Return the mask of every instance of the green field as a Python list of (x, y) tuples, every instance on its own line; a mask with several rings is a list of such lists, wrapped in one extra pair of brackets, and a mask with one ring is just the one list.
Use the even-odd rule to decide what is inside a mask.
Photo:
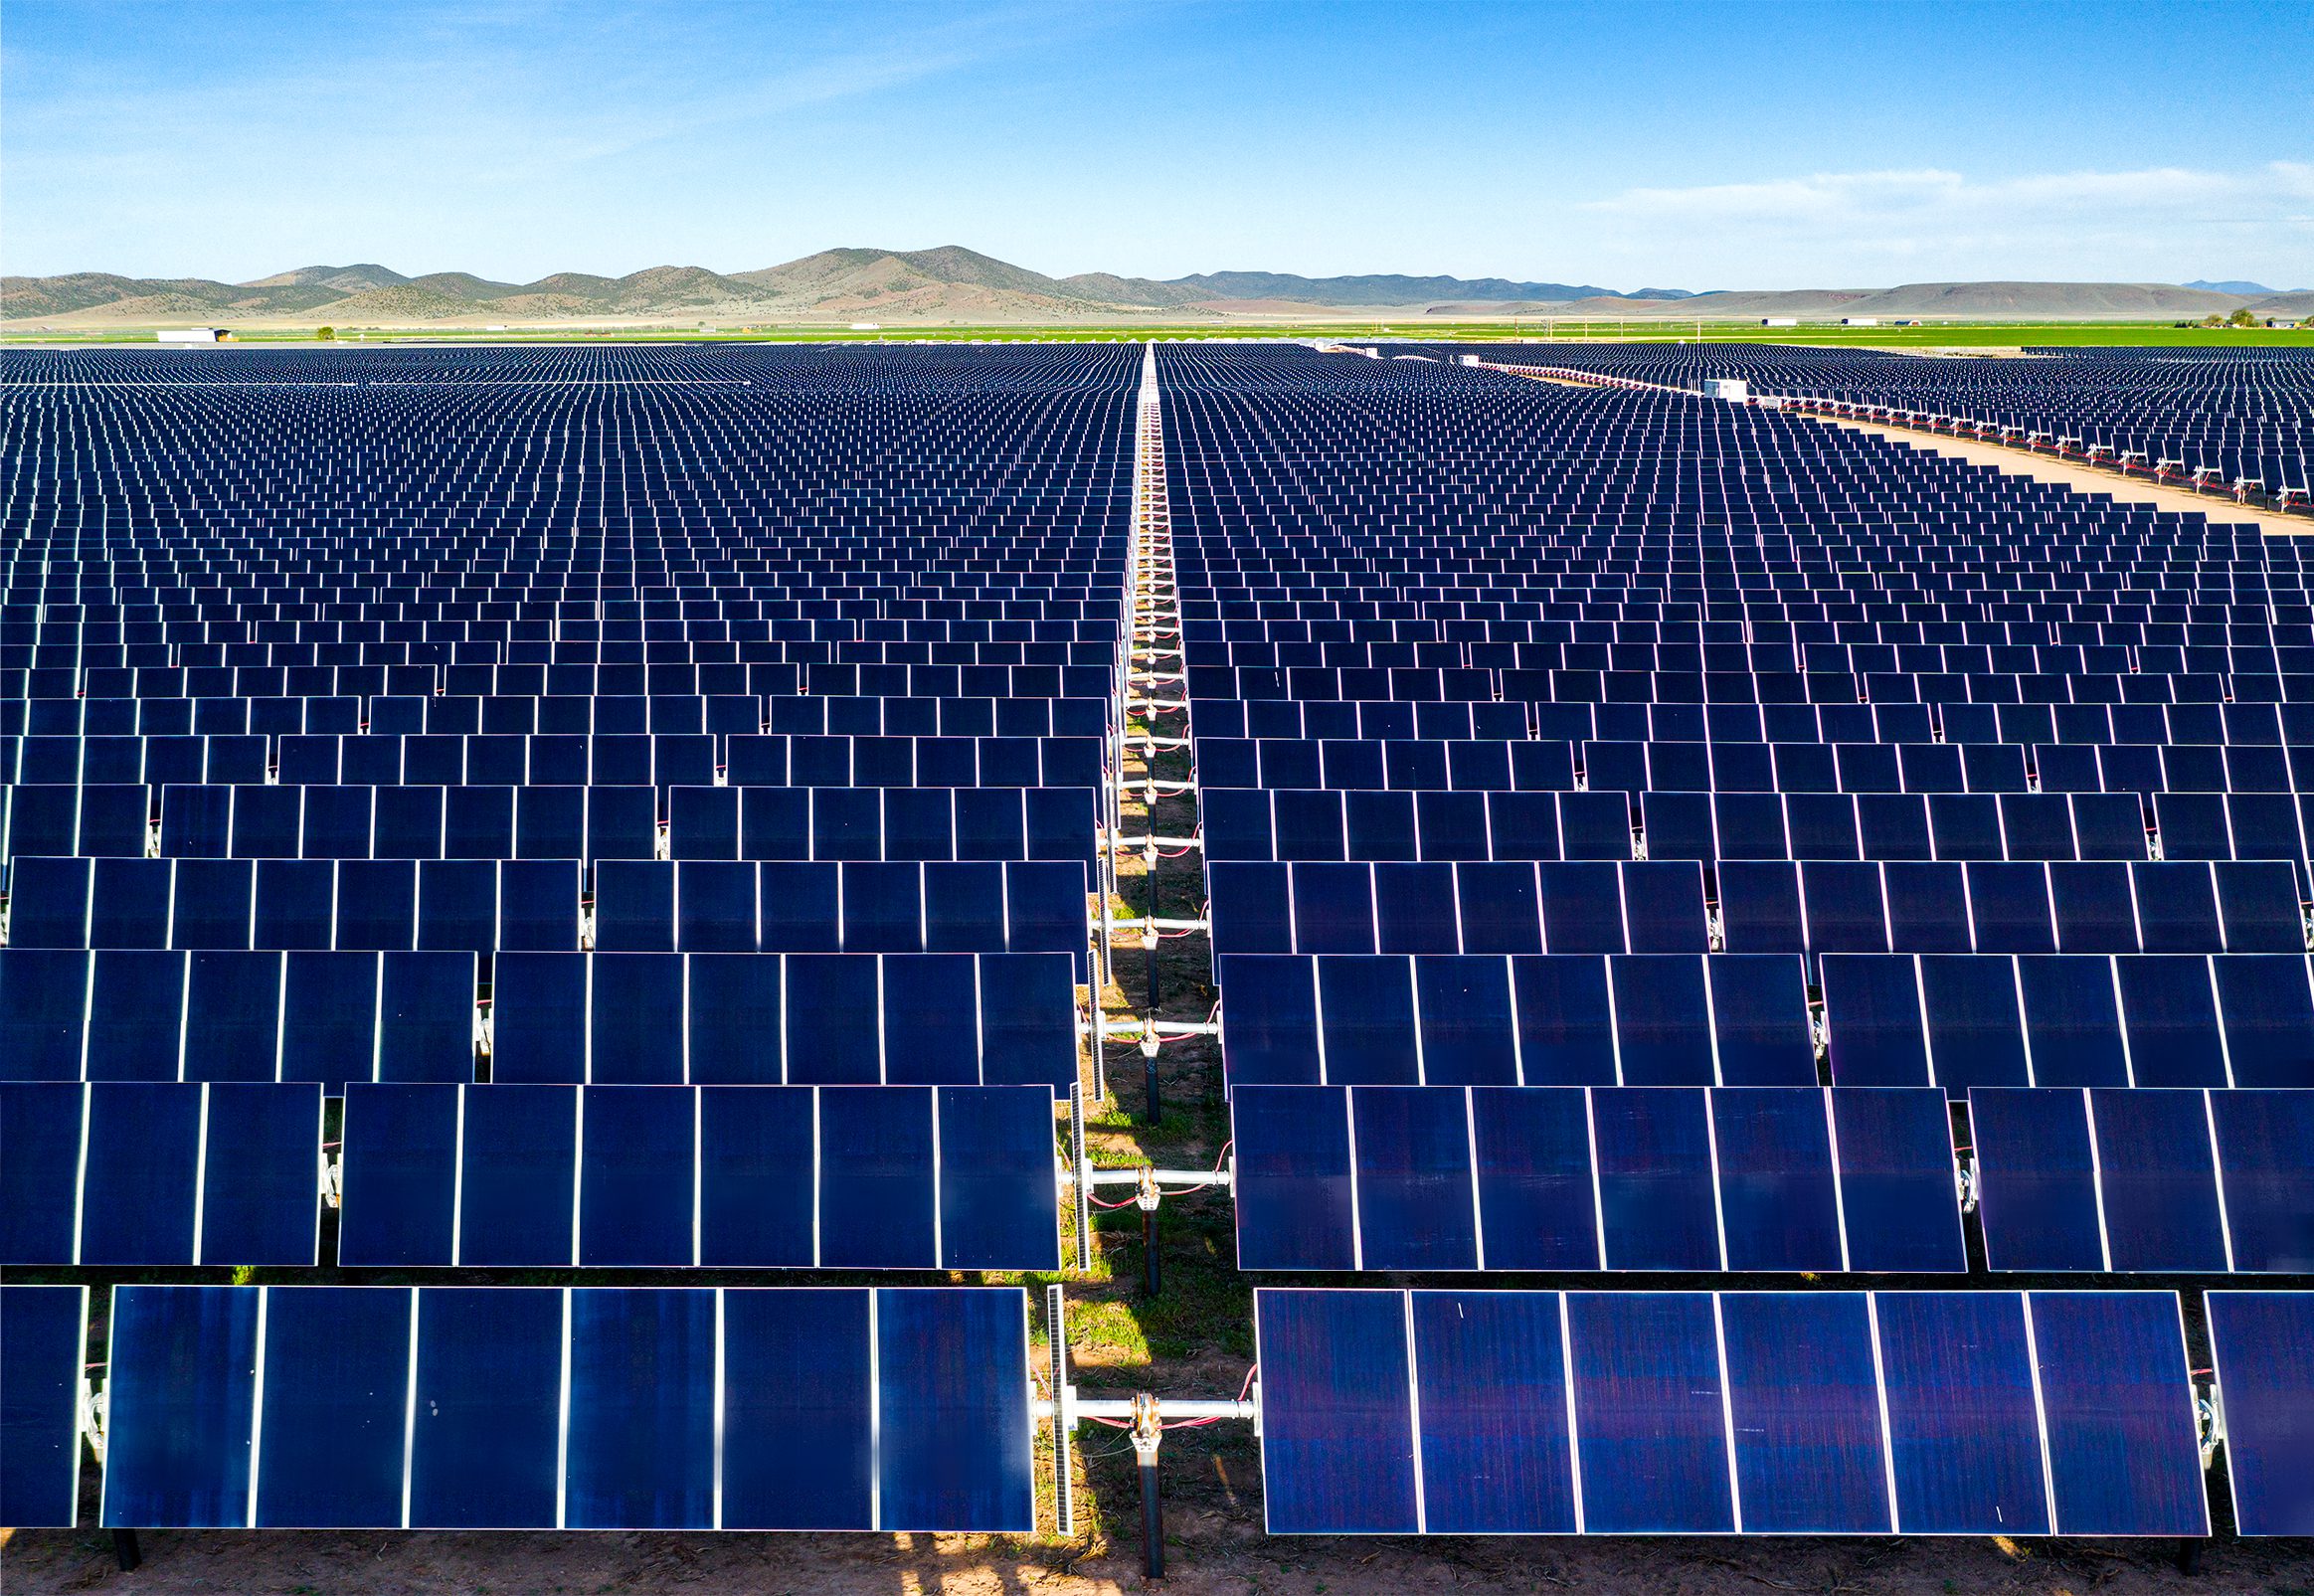
[[(870, 331), (820, 325), (784, 325), (701, 332), (694, 328), (512, 329), (493, 333), (471, 328), (364, 330), (364, 336), (342, 335), (341, 343), (728, 343), (1097, 342), (1222, 338), (1383, 338), (1454, 342), (1534, 342), (1754, 343), (1908, 349), (2007, 349), (2047, 346), (2271, 347), (2314, 348), (2314, 328), (2266, 329), (2178, 327), (2170, 322), (1941, 322), (1913, 326), (1844, 327), (1820, 324), (1768, 329), (1753, 322), (1602, 321), (1434, 321), (1413, 317), (1395, 321), (1125, 323), (1116, 324), (892, 326)], [(0, 334), (0, 344), (150, 344), (151, 331), (106, 331)], [(254, 328), (236, 335), (243, 344), (313, 344), (310, 331)]]

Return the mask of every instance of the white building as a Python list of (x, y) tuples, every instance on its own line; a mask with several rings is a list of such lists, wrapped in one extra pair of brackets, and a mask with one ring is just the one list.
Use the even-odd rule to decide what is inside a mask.
[(1772, 316), (1761, 318), (1760, 325), (1764, 327), (1796, 327), (1799, 319), (1795, 316)]
[(1705, 378), (1702, 383), (1703, 397), (1734, 403), (1745, 403), (1748, 399), (1748, 385), (1746, 380), (1727, 378)]
[(1880, 324), (1877, 317), (1845, 317), (1841, 323), (1846, 326), (1869, 327), (1874, 327)]
[(160, 329), (156, 334), (157, 341), (166, 344), (212, 344), (226, 341), (226, 334), (220, 329), (210, 328)]

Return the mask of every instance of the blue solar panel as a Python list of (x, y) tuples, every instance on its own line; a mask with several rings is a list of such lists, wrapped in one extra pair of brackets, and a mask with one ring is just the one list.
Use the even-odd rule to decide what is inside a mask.
[(731, 1528), (801, 1529), (869, 1528), (875, 1523), (874, 1368), (859, 1352), (869, 1343), (870, 1295), (851, 1291), (791, 1290), (726, 1294), (723, 1331), (727, 1370), (723, 1399), (722, 1523)]
[(1729, 1270), (1836, 1272), (1844, 1265), (1840, 1200), (1825, 1100), (1821, 1093), (1736, 1088), (1712, 1094), (1710, 1102), (1720, 1226)]
[(1900, 1533), (2043, 1534), (2051, 1530), (2023, 1299), (2013, 1294), (1920, 1293), (1876, 1295), (1873, 1300), (1896, 1507), (1895, 1529)]
[(716, 1359), (719, 1327), (715, 1294), (682, 1290), (581, 1290), (571, 1292), (568, 1341), (569, 1413), (562, 1523), (575, 1528), (709, 1528), (714, 1524), (714, 1460), (717, 1422)]
[(2227, 1268), (2226, 1223), (2218, 1191), (2211, 1134), (2212, 1104), (2201, 1093), (2155, 1089), (2095, 1090), (2087, 1098), (2098, 1156), (2098, 1191), (2111, 1269), (2123, 1273), (2166, 1271), (2214, 1273)]
[(1722, 1294), (1718, 1301), (1742, 1528), (1749, 1533), (1884, 1533), (1892, 1527), (1869, 1300), (1853, 1293)]
[(2314, 1534), (2314, 1293), (2211, 1291), (2205, 1298), (2234, 1522), (2239, 1534), (2261, 1536)]
[(392, 1527), (401, 1524), (410, 1357), (416, 1303), (409, 1291), (320, 1287), (267, 1293), (261, 1308), (263, 1397), (257, 1424), (255, 1526)]
[(2037, 1357), (2037, 1399), (2042, 1409), (2056, 1533), (2207, 1535), (2210, 1525), (2182, 1319), (2171, 1294), (2035, 1292), (2026, 1297)]
[(1359, 1267), (1392, 1270), (1472, 1268), (1478, 1263), (1478, 1232), (1467, 1095), (1453, 1090), (1377, 1087), (1350, 1094), (1359, 1233)]
[(2107, 1266), (2098, 1200), (2096, 1155), (2080, 1093), (1977, 1089), (1969, 1097), (1981, 1176), (1980, 1203), (1989, 1267), (1996, 1269), (2100, 1270)]
[(1565, 1352), (1558, 1299), (1550, 1294), (1421, 1292), (1410, 1295), (1409, 1315), (1420, 1411), (1421, 1528), (1432, 1533), (1569, 1533), (1581, 1528), (1575, 1499)]
[(2232, 1268), (2243, 1271), (2305, 1273), (2314, 1268), (2314, 1106), (2303, 1102), (2296, 1091), (2238, 1091), (2208, 1093), (2209, 1124), (2221, 1175), (2225, 1229)]
[(1960, 1218), (1954, 1199), (1956, 1184), (1951, 1129), (1941, 1094), (1893, 1088), (1837, 1087), (1827, 1094), (1835, 1134), (1848, 1268), (1888, 1273), (1960, 1271), (1967, 1267)]
[(1590, 1116), (1584, 1093), (1568, 1090), (1505, 1089), (1472, 1092), (1473, 1147), (1486, 1265), (1496, 1269), (1592, 1269), (1600, 1266), (1597, 1189), (1592, 1178)]
[(1263, 1456), (1265, 1524), (1271, 1533), (1410, 1533), (1420, 1529), (1406, 1297), (1396, 1292), (1264, 1292), (1256, 1298), (1257, 1360), (1263, 1371)]
[(429, 1288), (418, 1291), (417, 1355), (412, 1378), (409, 1524), (448, 1528), (509, 1528), (553, 1525), (558, 1519), (557, 1443), (569, 1293), (542, 1288)]
[(1718, 1355), (1713, 1299), (1707, 1294), (1673, 1292), (1657, 1294), (1569, 1294), (1566, 1298), (1575, 1430), (1580, 1439), (1584, 1528), (1593, 1533), (1712, 1532), (1736, 1528), (1726, 1430), (1726, 1394)]
[(253, 1488), (253, 1413), (258, 1381), (260, 1292), (227, 1287), (117, 1288), (113, 1292), (107, 1359), (108, 1428), (101, 1520), (107, 1526), (248, 1527), (251, 1522)]
[(0, 1523), (18, 1527), (73, 1526), (78, 1520), (81, 1452), (80, 1397), (87, 1333), (87, 1289), (79, 1286), (0, 1285)]
[(877, 1528), (1033, 1532), (1035, 1522), (1031, 1470), (1031, 1424), (1027, 1400), (1028, 1341), (1025, 1297), (1014, 1290), (876, 1291), (873, 1342), (876, 1349)]

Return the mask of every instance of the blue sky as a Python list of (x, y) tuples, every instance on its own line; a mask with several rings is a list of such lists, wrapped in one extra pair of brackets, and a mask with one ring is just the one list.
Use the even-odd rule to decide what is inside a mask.
[(745, 270), (841, 244), (913, 249), (955, 242), (1055, 274), (1091, 269), (1165, 276), (1212, 269), (1444, 272), (1640, 287), (1787, 287), (1961, 278), (2247, 279), (2314, 286), (2314, 14), (2299, 0), (2275, 4), (1692, 4), (1211, 3), (936, 5), (261, 3), (9, 0), (0, 50), (0, 267), (245, 278), (315, 262), (377, 261), (409, 273), (455, 268), (520, 281), (560, 268), (618, 274), (666, 262)]

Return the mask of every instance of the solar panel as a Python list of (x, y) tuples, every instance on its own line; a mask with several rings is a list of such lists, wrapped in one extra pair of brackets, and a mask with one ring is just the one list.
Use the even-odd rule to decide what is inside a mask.
[(2204, 1298), (2234, 1525), (2244, 1536), (2299, 1535), (2314, 1532), (2314, 1293), (2211, 1291)]
[(109, 1439), (102, 1521), (112, 1527), (841, 1528), (1027, 1532), (1033, 1528), (1025, 1297), (1012, 1289), (730, 1291), (653, 1288), (139, 1287), (115, 1288), (107, 1378)]
[(0, 1285), (0, 1522), (15, 1527), (74, 1526), (78, 1521), (81, 1459), (80, 1406), (88, 1321), (87, 1288), (79, 1286)]

